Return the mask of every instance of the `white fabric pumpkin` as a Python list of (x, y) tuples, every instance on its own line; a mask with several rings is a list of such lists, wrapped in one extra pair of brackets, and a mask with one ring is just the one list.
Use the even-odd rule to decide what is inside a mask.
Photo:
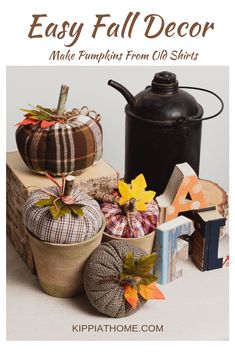
[[(24, 213), (24, 223), (25, 225), (31, 233), (41, 240), (48, 242), (65, 244), (78, 243), (89, 239), (95, 235), (101, 228), (103, 221), (103, 216), (98, 203), (88, 195), (76, 188), (73, 195), (75, 204), (80, 204), (84, 205), (82, 208), (85, 216), (77, 216), (73, 213), (64, 215), (64, 216), (54, 219), (50, 213), (49, 206), (39, 207), (34, 204), (41, 199), (48, 199), (48, 195), (41, 190), (37, 190), (31, 194), (25, 204)], [(47, 190), (59, 196), (57, 187), (49, 187)]]

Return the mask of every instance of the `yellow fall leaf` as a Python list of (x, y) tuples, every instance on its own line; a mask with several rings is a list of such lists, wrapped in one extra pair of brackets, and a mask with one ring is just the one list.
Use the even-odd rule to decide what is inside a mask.
[(137, 201), (136, 202), (136, 209), (139, 211), (145, 212), (147, 211), (147, 207), (144, 201), (140, 200), (139, 200)]
[(148, 186), (147, 185), (145, 178), (143, 174), (139, 174), (136, 178), (131, 181), (132, 190), (135, 192), (138, 192), (140, 190), (146, 190), (144, 189)]
[(133, 197), (133, 193), (129, 185), (123, 181), (120, 180), (118, 183), (118, 188), (121, 195), (121, 197), (119, 201), (119, 203), (121, 206), (123, 205)]
[(126, 183), (123, 181), (119, 181), (118, 186), (121, 197), (119, 201), (120, 206), (122, 206), (128, 202), (133, 197), (136, 201), (136, 209), (139, 211), (145, 211), (147, 210), (146, 203), (148, 203), (152, 202), (154, 198), (156, 193), (153, 191), (144, 191), (147, 186), (145, 178), (143, 174), (139, 174), (136, 178), (131, 181), (131, 186)]

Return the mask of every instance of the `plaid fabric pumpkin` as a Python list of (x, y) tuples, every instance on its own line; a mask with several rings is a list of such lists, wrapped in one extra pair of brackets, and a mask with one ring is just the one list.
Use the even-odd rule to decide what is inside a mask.
[[(24, 223), (28, 230), (41, 240), (48, 242), (65, 244), (78, 243), (91, 238), (99, 231), (103, 223), (103, 216), (100, 210), (99, 204), (89, 196), (77, 189), (76, 189), (73, 195), (75, 204), (80, 204), (84, 205), (83, 209), (84, 215), (80, 217), (73, 214), (67, 214), (55, 220), (50, 213), (49, 206), (42, 207), (38, 207), (34, 204), (41, 199), (48, 199), (48, 195), (41, 190), (37, 190), (30, 195), (25, 204), (24, 213)], [(57, 187), (51, 187), (46, 189), (59, 196)]]
[(128, 316), (136, 312), (146, 301), (140, 296), (137, 309), (133, 309), (125, 299), (124, 296), (124, 287), (117, 281), (123, 269), (123, 263), (126, 256), (129, 252), (132, 252), (136, 261), (141, 256), (147, 255), (145, 251), (133, 245), (129, 242), (124, 240), (113, 240), (99, 245), (92, 253), (86, 264), (84, 275), (84, 285), (86, 293), (91, 304), (100, 312), (111, 317), (123, 317)]
[(47, 172), (55, 176), (59, 176), (63, 174), (80, 173), (86, 168), (90, 166), (101, 158), (103, 149), (102, 144), (102, 128), (98, 120), (89, 116), (80, 114), (70, 119), (65, 123), (59, 123), (44, 129), (37, 125), (19, 126), (16, 131), (16, 141), (19, 152), (26, 165), (32, 170), (39, 173)]
[(126, 215), (122, 207), (121, 208), (118, 204), (106, 203), (101, 204), (101, 209), (105, 217), (106, 221), (106, 226), (105, 231), (109, 234), (113, 236), (124, 238), (138, 238), (142, 237), (151, 232), (156, 228), (158, 219), (159, 210), (157, 204), (154, 202), (150, 202), (152, 203), (147, 204), (147, 211), (143, 212), (136, 211), (135, 213), (131, 213), (128, 215)]

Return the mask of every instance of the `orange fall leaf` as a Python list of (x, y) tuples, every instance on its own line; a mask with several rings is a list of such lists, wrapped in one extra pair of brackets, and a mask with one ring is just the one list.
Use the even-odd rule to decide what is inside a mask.
[(124, 289), (124, 297), (129, 304), (130, 304), (133, 309), (136, 309), (138, 304), (139, 298), (138, 300), (138, 295), (137, 290), (133, 288), (128, 285), (126, 285)]
[(40, 123), (41, 128), (47, 128), (51, 126), (56, 124), (58, 122), (56, 121), (48, 121), (45, 120), (41, 121), (41, 125)]
[(33, 125), (38, 124), (38, 121), (31, 119), (25, 119), (21, 121), (16, 124), (16, 126), (25, 125), (31, 125), (31, 124)]
[(139, 289), (139, 293), (145, 300), (152, 299), (165, 299), (164, 295), (156, 286), (155, 282), (152, 283), (148, 285), (144, 285), (140, 284)]

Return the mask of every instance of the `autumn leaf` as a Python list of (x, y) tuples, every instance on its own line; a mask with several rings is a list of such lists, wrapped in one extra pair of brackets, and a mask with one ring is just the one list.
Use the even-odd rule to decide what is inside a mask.
[(35, 115), (39, 114), (38, 110), (34, 109), (36, 110), (22, 109), (23, 108), (19, 109), (23, 112), (24, 112), (30, 115)]
[(145, 178), (143, 174), (139, 174), (136, 178), (131, 181), (131, 185), (133, 192), (137, 192), (136, 193), (140, 190), (146, 190), (144, 189), (148, 186), (147, 185)]
[(118, 183), (118, 188), (121, 195), (121, 197), (119, 201), (119, 203), (121, 206), (127, 203), (133, 196), (132, 190), (131, 189), (128, 184), (127, 185), (124, 181), (120, 180)]
[(139, 211), (146, 211), (147, 209), (146, 203), (148, 203), (152, 202), (154, 198), (156, 193), (153, 191), (145, 191), (145, 190), (147, 186), (146, 181), (143, 174), (141, 174), (131, 181), (131, 185), (129, 185), (123, 181), (119, 181), (118, 186), (119, 191), (121, 195), (121, 197), (119, 201), (120, 206), (127, 204), (130, 199), (133, 198), (136, 200), (136, 209)]
[(45, 206), (52, 205), (52, 201), (53, 202), (51, 198), (47, 199), (41, 199), (34, 204), (38, 207), (43, 207)]
[(124, 297), (129, 304), (130, 304), (133, 309), (136, 309), (139, 301), (138, 297), (138, 293), (137, 290), (128, 285), (125, 285), (124, 290)]
[(131, 252), (129, 252), (124, 259), (123, 264), (123, 269), (120, 275), (120, 282), (124, 288), (124, 297), (133, 308), (137, 308), (138, 298), (139, 293), (145, 300), (152, 299), (164, 299), (164, 296), (160, 290), (156, 287), (156, 283), (157, 277), (153, 274), (151, 272), (157, 257), (156, 253), (148, 254), (149, 255), (139, 257), (136, 261), (134, 258), (134, 254)]
[(56, 121), (51, 121), (43, 120), (42, 122), (41, 120), (40, 127), (44, 129), (45, 128), (47, 128), (56, 124), (58, 122)]
[(164, 295), (163, 294), (156, 286), (155, 282), (148, 285), (139, 284), (139, 293), (145, 300), (152, 299), (165, 299)]
[(134, 256), (132, 252), (129, 252), (126, 256), (123, 263), (123, 272), (126, 274), (135, 274), (136, 266), (134, 260)]
[(150, 283), (156, 282), (157, 278), (156, 275), (152, 274), (146, 274), (142, 276), (141, 279), (140, 284), (147, 285), (152, 284)]
[(25, 113), (25, 115), (23, 115), (27, 118), (15, 125), (27, 125), (40, 123), (40, 127), (44, 129), (54, 125), (55, 124), (60, 123), (64, 123), (65, 121), (64, 119), (59, 116), (56, 115), (56, 110), (48, 109), (50, 108), (45, 108), (39, 105), (38, 105), (32, 109), (19, 109)]
[(157, 255), (156, 253), (152, 253), (150, 254), (145, 256), (141, 256), (139, 259), (137, 263), (137, 274), (141, 276), (149, 273), (152, 269), (156, 261)]
[(69, 207), (75, 215), (80, 216), (84, 216), (84, 213), (81, 207), (82, 207), (82, 205), (74, 204), (73, 205), (69, 205)]
[(36, 105), (36, 108), (39, 110), (44, 111), (44, 112), (49, 114), (52, 115), (56, 113), (56, 110), (54, 109), (46, 108), (40, 105)]
[(38, 124), (38, 121), (31, 119), (25, 119), (21, 121), (16, 124), (16, 126), (25, 125), (33, 125)]

